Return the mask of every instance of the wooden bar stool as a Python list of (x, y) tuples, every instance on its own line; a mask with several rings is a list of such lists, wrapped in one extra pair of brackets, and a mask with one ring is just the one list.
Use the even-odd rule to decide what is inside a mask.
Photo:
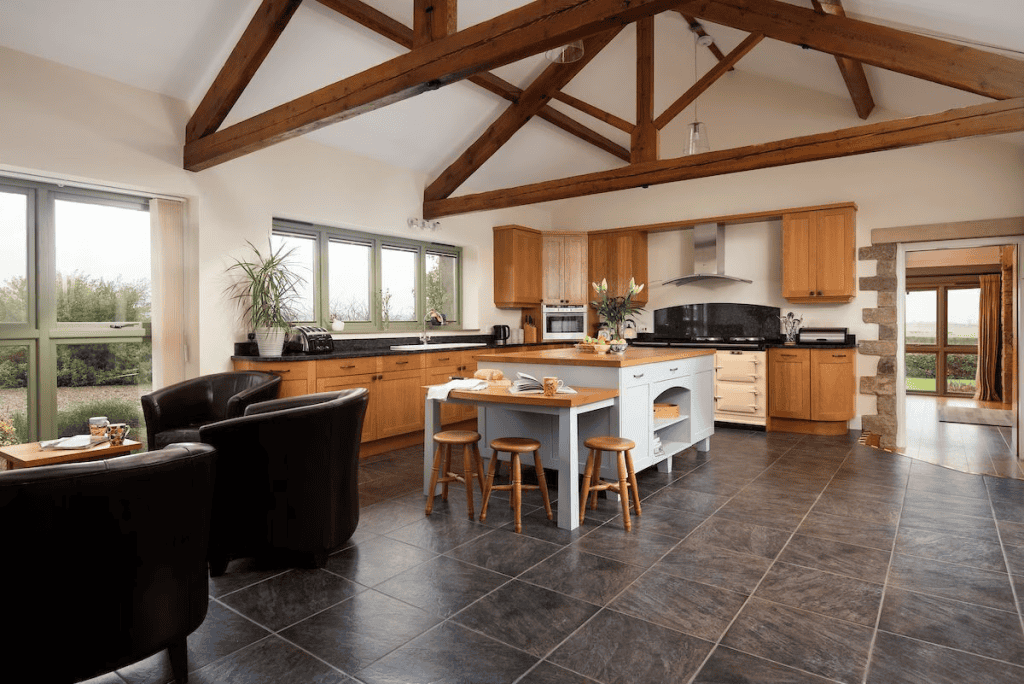
[[(434, 458), (428, 498), (426, 504), (425, 515), (431, 515), (437, 483), (442, 483), (442, 501), (448, 501), (448, 483), (457, 481), (466, 484), (468, 516), (470, 520), (474, 519), (473, 489), (472, 483), (475, 478), (479, 483), (482, 496), (485, 492), (485, 482), (482, 460), (477, 443), (481, 438), (480, 434), (474, 431), (451, 430), (436, 433), (433, 438), (437, 446)], [(451, 472), (451, 455), (452, 445), (463, 445), (463, 454), (464, 476)], [(440, 476), (442, 470), (444, 475)]]
[[(580, 504), (580, 525), (584, 522), (588, 494), (591, 498), (591, 509), (597, 509), (597, 492), (608, 489), (620, 495), (625, 531), (631, 531), (631, 521), (629, 511), (629, 490), (631, 490), (636, 515), (640, 516), (642, 512), (631, 453), (636, 444), (632, 440), (617, 437), (604, 436), (587, 439), (583, 444), (590, 450), (584, 474)], [(602, 451), (615, 452), (617, 457), (618, 475), (618, 482), (607, 482), (600, 479)]]
[[(497, 438), (491, 441), (490, 446), (493, 451), (488, 470), (487, 486), (484, 495), (480, 521), (485, 522), (490, 495), (495, 490), (511, 492), (511, 505), (514, 510), (515, 532), (521, 532), (521, 491), (539, 489), (541, 493), (548, 519), (552, 520), (553, 516), (542, 463), (539, 454), (540, 442), (532, 439), (511, 437), (509, 438)], [(522, 485), (520, 454), (533, 451), (533, 455), (538, 485)], [(499, 461), (498, 456), (499, 452), (506, 452), (510, 454), (510, 485), (494, 485), (493, 483)]]

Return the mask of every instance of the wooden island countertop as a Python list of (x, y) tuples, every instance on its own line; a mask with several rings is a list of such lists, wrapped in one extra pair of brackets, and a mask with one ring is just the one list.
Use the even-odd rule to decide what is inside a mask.
[(716, 351), (712, 349), (681, 349), (641, 348), (630, 347), (621, 354), (610, 353), (601, 354), (582, 352), (573, 348), (553, 349), (537, 351), (515, 351), (491, 353), (477, 357), (478, 363), (483, 368), (487, 362), (510, 363), (539, 364), (620, 368), (711, 355)]

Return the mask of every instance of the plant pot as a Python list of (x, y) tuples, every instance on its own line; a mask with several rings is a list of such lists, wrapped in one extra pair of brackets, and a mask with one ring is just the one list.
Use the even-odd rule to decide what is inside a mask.
[(260, 356), (278, 357), (282, 355), (287, 329), (281, 328), (258, 328), (255, 332), (257, 344)]

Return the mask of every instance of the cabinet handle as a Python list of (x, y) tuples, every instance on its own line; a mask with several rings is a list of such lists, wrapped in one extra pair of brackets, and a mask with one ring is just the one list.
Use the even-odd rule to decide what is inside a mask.
[(405, 365), (409, 363), (409, 361), (404, 361), (400, 362), (395, 362), (395, 365)]
[(848, 355), (846, 354), (834, 354), (833, 353), (832, 358), (848, 358)]
[(809, 296), (814, 296), (814, 291), (811, 291), (807, 294), (809, 294)]
[(450, 359), (450, 357), (440, 357), (439, 356), (438, 361), (449, 361)]
[(797, 358), (797, 355), (793, 354), (786, 354), (782, 353), (784, 354), (780, 354), (781, 357), (790, 358)]
[(641, 374), (635, 374), (632, 376), (636, 379), (638, 379), (644, 377), (644, 373), (639, 373)]
[(674, 372), (678, 371), (678, 367), (674, 368), (670, 368), (669, 370), (670, 372)]
[(817, 291), (817, 296), (822, 296), (822, 292), (821, 291)]
[(271, 373), (276, 374), (283, 374), (291, 372), (291, 369), (283, 369), (285, 370), (277, 369), (273, 369), (268, 371)]
[(351, 365), (343, 365), (339, 367), (342, 369), (351, 369), (356, 367), (355, 363)]

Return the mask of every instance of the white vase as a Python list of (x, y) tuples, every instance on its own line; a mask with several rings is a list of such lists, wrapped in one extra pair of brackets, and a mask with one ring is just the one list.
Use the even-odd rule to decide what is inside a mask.
[(255, 332), (256, 340), (260, 356), (278, 357), (282, 355), (287, 329), (281, 328), (258, 328)]
[(345, 327), (345, 322), (340, 320), (335, 320), (331, 322), (332, 330), (336, 332), (342, 332)]

